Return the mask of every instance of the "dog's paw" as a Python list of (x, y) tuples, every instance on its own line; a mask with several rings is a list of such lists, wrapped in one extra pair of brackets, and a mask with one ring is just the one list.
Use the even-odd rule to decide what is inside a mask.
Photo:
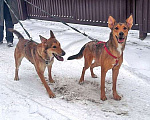
[(79, 83), (81, 86), (84, 82), (84, 79), (81, 77), (79, 81)]
[(97, 75), (94, 74), (90, 76), (92, 76), (92, 78), (98, 78)]
[(54, 93), (49, 93), (49, 97), (51, 98), (55, 98), (56, 97)]
[(82, 85), (84, 84), (84, 81), (79, 81), (79, 84)]
[(121, 97), (116, 93), (117, 94), (113, 94), (114, 99), (117, 100), (121, 100)]
[(54, 83), (56, 82), (52, 79), (48, 80), (51, 82), (49, 83)]
[(15, 77), (14, 79), (15, 81), (19, 81), (19, 77)]
[(101, 100), (103, 101), (107, 100), (107, 98), (104, 94), (102, 97), (101, 95)]

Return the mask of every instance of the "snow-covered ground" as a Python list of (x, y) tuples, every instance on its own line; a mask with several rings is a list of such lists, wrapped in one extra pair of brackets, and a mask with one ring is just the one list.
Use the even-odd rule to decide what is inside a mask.
[[(62, 23), (56, 22), (37, 20), (27, 20), (22, 22), (24, 26), (29, 32), (35, 41), (40, 42), (39, 35), (49, 38), (50, 34), (49, 31), (52, 30), (57, 38), (60, 42), (62, 46), (66, 53), (64, 62), (60, 62), (55, 59), (52, 70), (52, 76), (55, 81), (54, 85), (49, 83), (50, 88), (53, 90), (57, 97), (53, 99), (49, 98), (47, 93), (37, 74), (33, 65), (27, 60), (23, 59), (19, 72), (20, 80), (18, 81), (14, 81), (15, 66), (14, 61), (14, 50), (18, 40), (15, 35), (14, 42), (14, 47), (10, 48), (7, 47), (6, 42), (0, 46), (0, 120), (103, 120), (107, 119), (116, 120), (150, 120), (150, 33), (144, 41), (138, 40), (138, 31), (132, 30), (129, 33), (127, 42), (126, 47), (124, 53), (124, 61), (122, 65), (119, 73), (117, 86), (118, 92), (122, 97), (122, 101), (115, 101), (112, 97), (112, 74), (111, 70), (107, 73), (106, 80), (106, 95), (109, 100), (103, 101), (100, 100), (100, 67), (93, 69), (98, 76), (98, 78), (91, 78), (90, 74), (90, 70), (88, 69), (85, 75), (85, 82), (83, 85), (79, 85), (78, 83), (81, 73), (83, 65), (83, 57), (81, 60), (77, 60), (67, 61), (67, 57), (74, 54), (78, 53), (82, 46), (90, 40), (82, 35), (65, 26)], [(72, 24), (71, 25), (93, 37), (99, 40), (107, 41), (109, 37), (110, 29), (106, 27), (101, 27)], [(22, 29), (19, 24), (15, 25), (15, 29), (21, 32), (27, 39), (26, 35)], [(45, 74), (47, 80), (47, 71), (46, 69)]]

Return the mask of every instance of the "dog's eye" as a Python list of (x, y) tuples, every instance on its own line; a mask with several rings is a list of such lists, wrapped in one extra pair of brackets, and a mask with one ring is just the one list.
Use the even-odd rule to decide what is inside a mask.
[(122, 29), (126, 30), (128, 28), (125, 27)]
[(53, 46), (53, 48), (56, 48), (56, 46)]
[(118, 30), (118, 27), (115, 27), (115, 30)]

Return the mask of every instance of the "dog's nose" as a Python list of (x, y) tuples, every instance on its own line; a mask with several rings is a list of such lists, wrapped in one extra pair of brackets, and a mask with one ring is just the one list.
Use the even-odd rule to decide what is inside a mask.
[(66, 54), (63, 50), (62, 52), (62, 56), (64, 56)]
[(125, 33), (121, 32), (120, 31), (119, 36), (123, 36), (124, 34)]

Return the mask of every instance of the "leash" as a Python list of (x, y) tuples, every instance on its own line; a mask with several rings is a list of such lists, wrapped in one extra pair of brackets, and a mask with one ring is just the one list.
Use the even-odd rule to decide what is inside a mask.
[(106, 46), (106, 42), (100, 41), (97, 43), (97, 45), (103, 43), (104, 43), (104, 48), (109, 55), (113, 57), (116, 61), (115, 65), (114, 66), (114, 67), (118, 65), (119, 59), (118, 61), (119, 58), (115, 56), (110, 52)]
[(97, 39), (91, 38), (93, 37), (86, 35), (88, 34), (83, 33), (77, 29), (71, 26), (65, 22), (59, 19), (59, 17), (55, 16), (53, 16), (49, 13), (45, 11), (37, 6), (33, 4), (27, 0), (23, 0), (25, 1), (29, 4), (36, 8), (40, 10), (44, 13), (45, 13), (51, 17), (59, 21), (65, 25), (69, 27), (79, 33), (87, 37), (91, 40), (93, 41)]
[(29, 38), (31, 42), (32, 41), (33, 41), (31, 36), (30, 35), (24, 27), (23, 25), (19, 20), (17, 16), (9, 5), (6, 0), (4, 0), (4, 1), (13, 14), (19, 23), (20, 25), (23, 29)]

